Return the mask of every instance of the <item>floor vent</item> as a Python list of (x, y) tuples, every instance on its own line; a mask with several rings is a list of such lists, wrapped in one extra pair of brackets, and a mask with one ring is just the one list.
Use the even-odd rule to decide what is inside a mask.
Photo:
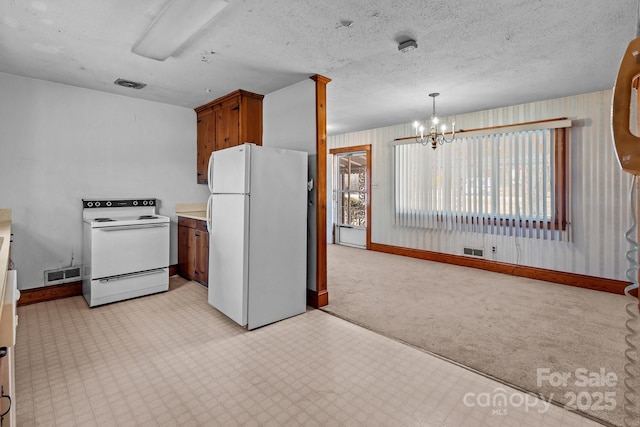
[(58, 269), (44, 271), (44, 279), (45, 285), (53, 285), (79, 281), (81, 280), (81, 267), (78, 266), (74, 267), (69, 267)]
[(464, 247), (463, 249), (463, 253), (466, 255), (481, 257), (483, 257), (483, 249), (479, 249), (475, 248)]

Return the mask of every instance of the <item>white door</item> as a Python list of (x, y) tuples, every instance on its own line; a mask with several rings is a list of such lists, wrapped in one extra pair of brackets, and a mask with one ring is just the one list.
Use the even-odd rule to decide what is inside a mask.
[(364, 248), (366, 247), (367, 215), (367, 196), (368, 192), (367, 171), (367, 155), (365, 151), (357, 152), (342, 153), (335, 156), (337, 165), (336, 166), (335, 196), (336, 202), (336, 225), (335, 234), (336, 243)]
[(210, 215), (211, 229), (210, 227), (208, 302), (214, 307), (242, 326), (247, 325), (248, 246), (247, 242), (248, 234), (247, 224), (249, 196), (234, 194), (212, 194), (211, 199)]

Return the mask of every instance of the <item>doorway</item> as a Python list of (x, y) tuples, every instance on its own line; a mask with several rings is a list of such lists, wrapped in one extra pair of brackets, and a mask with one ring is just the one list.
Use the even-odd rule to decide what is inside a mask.
[(334, 243), (366, 249), (370, 244), (370, 194), (371, 166), (370, 145), (365, 146), (347, 147), (331, 149), (329, 153), (333, 155), (333, 184), (332, 189), (333, 225)]

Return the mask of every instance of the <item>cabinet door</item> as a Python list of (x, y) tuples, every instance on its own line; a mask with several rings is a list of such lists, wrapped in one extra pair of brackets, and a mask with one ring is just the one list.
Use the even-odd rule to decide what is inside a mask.
[(178, 225), (178, 266), (180, 274), (187, 279), (192, 280), (195, 278), (195, 260), (196, 256), (195, 229)]
[(197, 118), (197, 183), (202, 184), (206, 184), (208, 179), (207, 174), (208, 163), (211, 153), (214, 149), (215, 126), (216, 122), (213, 109), (208, 109), (198, 113)]
[(209, 244), (209, 233), (199, 230), (195, 230), (195, 239), (196, 251), (195, 262), (196, 280), (207, 287), (208, 282)]
[(241, 106), (239, 97), (223, 102), (220, 106), (216, 108), (216, 133), (215, 150), (218, 150), (241, 144), (240, 137), (240, 110)]
[(262, 133), (263, 129), (262, 120), (262, 99), (250, 96), (242, 96), (241, 99), (240, 122), (240, 132), (239, 143), (249, 142), (258, 145), (262, 145)]

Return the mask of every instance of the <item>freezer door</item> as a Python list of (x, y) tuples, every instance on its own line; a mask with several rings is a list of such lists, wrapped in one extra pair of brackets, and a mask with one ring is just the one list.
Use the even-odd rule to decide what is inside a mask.
[(249, 179), (251, 151), (253, 144), (244, 144), (213, 152), (210, 159), (209, 172), (209, 180), (210, 192), (214, 194), (248, 194), (250, 191), (250, 181)]
[(249, 205), (249, 196), (236, 194), (214, 194), (210, 196), (211, 203), (210, 214), (210, 227), (208, 303), (242, 326), (247, 325), (248, 245), (248, 225), (247, 221)]

